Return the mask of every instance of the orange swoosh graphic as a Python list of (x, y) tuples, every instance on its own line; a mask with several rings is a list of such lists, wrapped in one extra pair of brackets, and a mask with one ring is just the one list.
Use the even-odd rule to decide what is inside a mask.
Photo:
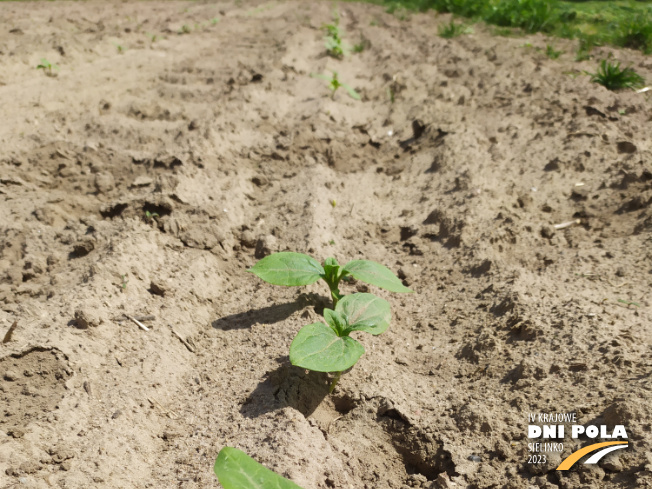
[(615, 441), (613, 442), (605, 442), (593, 444), (576, 451), (569, 456), (558, 466), (556, 470), (567, 470), (571, 468), (577, 461), (586, 455), (590, 453), (605, 447), (614, 445), (618, 445), (629, 444), (625, 441)]

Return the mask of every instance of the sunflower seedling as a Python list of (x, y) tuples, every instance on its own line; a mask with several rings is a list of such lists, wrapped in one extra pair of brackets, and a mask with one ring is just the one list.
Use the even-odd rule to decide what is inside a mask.
[(50, 63), (47, 59), (43, 58), (42, 57), (40, 64), (38, 64), (36, 68), (38, 69), (42, 69), (46, 75), (50, 76), (54, 76), (54, 74), (52, 70), (57, 70), (59, 69), (57, 65)]
[(329, 56), (340, 59), (344, 57), (348, 52), (348, 46), (342, 41), (342, 33), (339, 27), (339, 16), (336, 11), (333, 16), (333, 24), (326, 24), (322, 27), (326, 30), (325, 45), (326, 49)]
[(240, 450), (230, 447), (225, 447), (220, 450), (214, 466), (214, 471), (220, 483), (224, 489), (265, 489), (269, 488), (282, 489), (302, 489), (301, 487), (265, 467)]
[(290, 347), (289, 357), (292, 364), (299, 367), (320, 372), (336, 372), (335, 376), (331, 383), (329, 392), (333, 391), (342, 373), (353, 366), (365, 352), (364, 347), (357, 341), (349, 336), (354, 331), (364, 331), (377, 336), (388, 328), (391, 319), (390, 304), (383, 299), (368, 293), (358, 293), (344, 297), (337, 302), (334, 310), (324, 308), (324, 317), (326, 324), (319, 322), (313, 323), (303, 327), (295, 337)]
[(370, 293), (361, 293), (343, 296), (339, 289), (339, 282), (352, 277), (358, 280), (398, 293), (412, 292), (389, 269), (378, 263), (367, 260), (354, 260), (341, 267), (334, 258), (327, 258), (323, 265), (308, 255), (291, 252), (283, 252), (270, 255), (262, 259), (249, 270), (263, 280), (274, 285), (293, 286), (309, 285), (323, 279), (328, 285), (333, 302), (333, 309), (324, 308), (325, 325), (322, 321), (302, 327), (290, 346), (290, 360), (293, 365), (307, 369), (322, 372), (336, 372), (330, 387), (330, 393), (334, 389), (342, 373), (354, 365), (365, 351), (363, 346), (349, 335), (354, 331), (364, 331), (374, 335), (380, 334), (388, 328), (391, 315), (389, 302)]
[(359, 94), (350, 86), (343, 82), (339, 81), (337, 72), (333, 71), (331, 76), (329, 78), (327, 75), (319, 74), (311, 74), (312, 77), (321, 79), (328, 82), (330, 91), (331, 89), (331, 98), (334, 99), (336, 91), (341, 87), (344, 88), (351, 97), (356, 100), (360, 100), (361, 98)]
[(344, 278), (349, 276), (366, 283), (377, 286), (391, 292), (402, 293), (408, 293), (412, 292), (409, 288), (405, 287), (399, 278), (394, 275), (388, 268), (378, 263), (367, 260), (353, 260), (341, 267), (334, 258), (327, 258), (322, 265), (316, 260), (308, 255), (292, 252), (282, 252), (272, 254), (262, 259), (248, 270), (263, 280), (273, 285), (288, 286), (298, 286), (309, 285), (323, 279), (328, 286), (333, 300), (333, 306), (336, 307), (339, 300), (343, 297), (339, 289), (339, 282)]

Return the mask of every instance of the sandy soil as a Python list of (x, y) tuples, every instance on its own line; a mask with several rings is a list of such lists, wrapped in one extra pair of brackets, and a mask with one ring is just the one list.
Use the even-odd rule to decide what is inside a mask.
[[(88, 2), (0, 3), (0, 141), (0, 339), (15, 321), (12, 338), (0, 346), (0, 488), (196, 488), (219, 487), (211, 466), (223, 445), (237, 447), (306, 488), (639, 488), (652, 486), (651, 417), (652, 153), (649, 94), (607, 92), (580, 72), (595, 69), (596, 60), (575, 63), (572, 42), (554, 41), (565, 52), (558, 61), (544, 57), (545, 37), (499, 38), (477, 25), (474, 34), (446, 41), (436, 35), (437, 26), (450, 20), (432, 13), (401, 19), (371, 5), (339, 5), (347, 43), (365, 42), (366, 50), (338, 61), (325, 55), (322, 25), (331, 20), (331, 3), (192, 3), (170, 1), (127, 3)], [(407, 296), (368, 288), (393, 304), (391, 329), (379, 337), (358, 335), (368, 351), (329, 397), (327, 377), (290, 366), (287, 349), (300, 326), (316, 321), (328, 298), (323, 284), (294, 289), (270, 286), (245, 271), (261, 257), (281, 249), (307, 253), (319, 258), (372, 259), (390, 267), (417, 293)], [(528, 464), (528, 413), (573, 412), (581, 424), (625, 424), (631, 446), (592, 466), (580, 464), (567, 473), (554, 470), (561, 459), (591, 439), (565, 440), (563, 453), (550, 454), (547, 464)], [(332, 100), (325, 82), (309, 76), (331, 69), (362, 94), (359, 103), (340, 90)], [(613, 51), (617, 58), (652, 80), (652, 61), (637, 52)], [(146, 332), (123, 316), (152, 316)], [(51, 75), (35, 68), (43, 57), (58, 66)], [(366, 290), (360, 283), (345, 286), (347, 293)], [(613, 52), (602, 47), (596, 59)], [(560, 230), (555, 224), (578, 221)]]

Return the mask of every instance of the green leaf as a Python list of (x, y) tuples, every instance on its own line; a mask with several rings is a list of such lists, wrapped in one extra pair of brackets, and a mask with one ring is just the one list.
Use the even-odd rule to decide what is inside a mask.
[(340, 82), (340, 85), (344, 88), (345, 88), (347, 92), (352, 98), (356, 100), (360, 100), (361, 98), (357, 91), (355, 91), (352, 87), (347, 84), (343, 83)]
[(348, 330), (348, 324), (344, 316), (339, 312), (331, 310), (332, 309), (325, 308), (323, 312), (324, 317), (327, 323), (335, 332), (338, 336), (342, 336), (344, 331)]
[(235, 448), (229, 447), (224, 447), (219, 453), (214, 467), (214, 471), (218, 478), (220, 484), (226, 489), (302, 489), (301, 487), (270, 470), (260, 464), (243, 452)]
[(340, 267), (337, 261), (333, 258), (327, 258), (324, 262), (323, 267), (325, 272), (325, 276), (327, 279), (336, 277)]
[(311, 257), (305, 254), (290, 252), (281, 252), (267, 256), (255, 264), (249, 271), (253, 273), (263, 280), (274, 285), (293, 286), (298, 286), (312, 284), (321, 278), (324, 274), (324, 270), (320, 263)]
[[(348, 295), (338, 301), (335, 311), (341, 313), (348, 325), (347, 331), (364, 331), (374, 335), (382, 334), (388, 327), (391, 319), (390, 304), (385, 300), (372, 294), (366, 293), (356, 293), (358, 294)], [(327, 309), (323, 311), (326, 313)]]
[(364, 260), (357, 260), (347, 263), (343, 268), (343, 270), (357, 279), (370, 284), (383, 288), (392, 292), (403, 293), (408, 293), (413, 291), (403, 285), (399, 278), (394, 275), (387, 267), (372, 261)]
[(290, 347), (290, 360), (293, 365), (319, 372), (338, 372), (343, 371), (353, 366), (365, 351), (362, 345), (348, 336), (339, 337), (330, 326), (320, 322), (311, 324), (302, 328), (294, 339)]

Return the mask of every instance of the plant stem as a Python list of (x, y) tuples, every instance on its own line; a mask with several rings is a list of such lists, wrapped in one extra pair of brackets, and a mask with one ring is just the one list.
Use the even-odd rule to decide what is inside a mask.
[(332, 290), (331, 288), (331, 294), (333, 301), (333, 308), (335, 308), (339, 299), (339, 290)]
[(331, 383), (329, 390), (329, 394), (331, 394), (336, 386), (341, 376), (342, 372), (340, 371), (338, 372), (337, 372), (332, 382)]

